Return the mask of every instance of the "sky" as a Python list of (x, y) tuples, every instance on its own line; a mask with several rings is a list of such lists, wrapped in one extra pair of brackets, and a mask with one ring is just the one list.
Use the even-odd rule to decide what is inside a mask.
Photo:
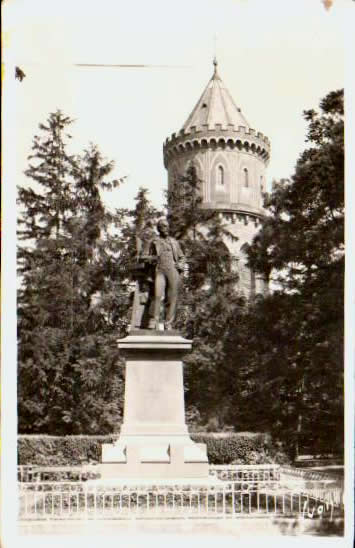
[[(131, 205), (140, 186), (147, 187), (153, 202), (160, 206), (167, 183), (167, 174), (163, 164), (162, 146), (165, 138), (180, 130), (213, 73), (212, 57), (217, 56), (220, 74), (251, 126), (269, 137), (272, 149), (267, 175), (268, 181), (291, 175), (298, 156), (305, 146), (306, 125), (302, 117), (303, 110), (317, 107), (320, 101), (329, 91), (344, 87), (344, 62), (343, 25), (347, 18), (350, 0), (334, 0), (332, 9), (326, 10), (321, 0), (178, 0), (133, 0), (129, 2), (105, 0), (96, 1), (82, 0), (56, 2), (52, 0), (5, 0), (5, 81), (11, 94), (10, 104), (6, 106), (13, 136), (14, 177), (17, 184), (29, 184), (23, 174), (28, 164), (27, 157), (39, 124), (58, 108), (77, 121), (71, 128), (73, 151), (80, 152), (91, 142), (97, 144), (105, 157), (115, 162), (113, 177), (127, 176), (125, 184), (105, 198), (111, 208)], [(75, 63), (136, 64), (159, 65), (152, 68), (77, 67)], [(18, 65), (27, 75), (22, 82), (13, 79), (13, 65)]]

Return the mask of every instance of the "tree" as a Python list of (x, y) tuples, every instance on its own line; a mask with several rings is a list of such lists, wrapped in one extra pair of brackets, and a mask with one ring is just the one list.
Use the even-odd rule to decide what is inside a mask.
[(121, 242), (109, 231), (114, 220), (104, 207), (99, 191), (117, 187), (118, 181), (105, 181), (113, 166), (112, 162), (106, 162), (96, 147), (92, 145), (80, 156), (70, 155), (68, 151), (69, 128), (73, 121), (58, 111), (49, 116), (46, 124), (40, 124), (41, 134), (34, 138), (30, 163), (25, 175), (33, 181), (29, 188), (19, 188), (19, 202), (21, 209), (19, 237), (21, 241), (18, 256), (21, 285), (18, 295), (19, 381), (18, 386), (19, 430), (23, 433), (35, 433), (68, 434), (112, 431), (121, 415), (123, 384), (116, 341), (118, 335), (124, 328), (128, 302), (116, 279), (115, 258), (119, 253)]
[(136, 238), (144, 227), (149, 222), (154, 223), (163, 213), (156, 209), (151, 203), (148, 197), (149, 191), (141, 186), (135, 198), (136, 206), (132, 209), (128, 209), (122, 208), (116, 211), (116, 216), (121, 220), (120, 225), (120, 233), (122, 245), (118, 266), (119, 278), (122, 279), (129, 278), (132, 282), (132, 277), (130, 272), (130, 268), (136, 259)]
[(266, 198), (265, 205), (269, 213), (263, 223), (262, 229), (249, 249), (249, 263), (251, 267), (267, 276), (271, 274), (279, 285), (279, 290), (255, 305), (248, 318), (249, 332), (258, 334), (250, 343), (251, 352), (244, 362), (246, 366), (239, 380), (245, 391), (245, 402), (255, 401), (257, 413), (262, 409), (267, 422), (280, 437), (292, 443), (295, 451), (299, 451), (299, 442), (313, 446), (313, 450), (341, 449), (343, 442), (343, 294), (344, 272), (344, 193), (343, 94), (341, 90), (329, 93), (320, 103), (320, 113), (310, 109), (303, 114), (309, 123), (307, 138), (310, 145), (300, 156), (293, 176), (274, 185), (272, 194)]
[(236, 239), (228, 230), (216, 211), (202, 209), (201, 182), (197, 176), (195, 168), (191, 166), (186, 173), (178, 178), (178, 184), (168, 192), (167, 201), (168, 215), (173, 236), (180, 239), (187, 259), (188, 271), (183, 280), (177, 326), (186, 337), (194, 340), (192, 352), (185, 358), (185, 387), (187, 408), (197, 410), (202, 422), (214, 421), (219, 428), (224, 427), (228, 406), (230, 402), (228, 376), (224, 366), (226, 357), (225, 344), (229, 327), (236, 322), (245, 303), (236, 290), (238, 276), (233, 267), (232, 257), (225, 243), (226, 239)]

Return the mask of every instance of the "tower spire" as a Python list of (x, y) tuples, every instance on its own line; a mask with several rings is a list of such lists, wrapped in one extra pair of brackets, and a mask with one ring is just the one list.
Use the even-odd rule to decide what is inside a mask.
[(191, 164), (196, 168), (196, 175), (201, 182), (201, 208), (219, 213), (228, 227), (228, 231), (235, 237), (231, 240), (223, 238), (224, 243), (234, 258), (238, 259), (238, 271), (240, 275), (239, 290), (248, 298), (260, 293), (266, 292), (267, 284), (250, 269), (244, 249), (244, 244), (250, 244), (258, 230), (259, 222), (264, 216), (262, 194), (270, 152), (270, 144), (268, 138), (252, 127), (236, 104), (217, 71), (218, 65), (216, 51), (212, 57), (214, 72), (193, 110), (183, 126), (178, 133), (174, 133), (165, 143), (163, 149), (165, 166), (168, 171), (169, 190), (180, 192), (179, 173), (184, 174)]

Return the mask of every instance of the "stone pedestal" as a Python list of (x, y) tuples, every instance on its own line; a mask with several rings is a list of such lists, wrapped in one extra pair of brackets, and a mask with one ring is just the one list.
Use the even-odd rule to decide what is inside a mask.
[(126, 361), (124, 420), (118, 441), (114, 444), (103, 444), (102, 451), (101, 475), (103, 479), (116, 478), (173, 478), (177, 479), (200, 478), (208, 478), (208, 462), (205, 444), (197, 444), (190, 439), (185, 421), (182, 356), (191, 349), (191, 342), (177, 334), (166, 332), (138, 331), (119, 341), (119, 347), (124, 354)]

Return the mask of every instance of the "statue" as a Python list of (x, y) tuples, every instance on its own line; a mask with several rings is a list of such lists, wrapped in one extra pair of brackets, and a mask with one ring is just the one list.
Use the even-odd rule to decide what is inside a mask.
[(162, 219), (157, 223), (158, 237), (154, 231), (151, 221), (147, 221), (142, 231), (137, 234), (137, 247), (136, 264), (132, 272), (133, 276), (136, 280), (136, 288), (134, 294), (131, 323), (131, 329), (149, 329), (160, 330), (161, 303), (165, 303), (165, 314), (164, 329), (170, 330), (175, 319), (180, 281), (180, 275), (184, 268), (184, 256), (178, 241), (169, 236), (169, 228), (167, 220)]
[(150, 255), (156, 258), (154, 293), (154, 317), (155, 329), (159, 330), (161, 305), (162, 300), (164, 297), (165, 305), (165, 319), (164, 326), (166, 330), (171, 329), (176, 313), (178, 294), (180, 283), (180, 274), (184, 271), (185, 259), (178, 241), (169, 236), (169, 227), (166, 219), (161, 219), (157, 225), (159, 237), (153, 240), (150, 247)]

